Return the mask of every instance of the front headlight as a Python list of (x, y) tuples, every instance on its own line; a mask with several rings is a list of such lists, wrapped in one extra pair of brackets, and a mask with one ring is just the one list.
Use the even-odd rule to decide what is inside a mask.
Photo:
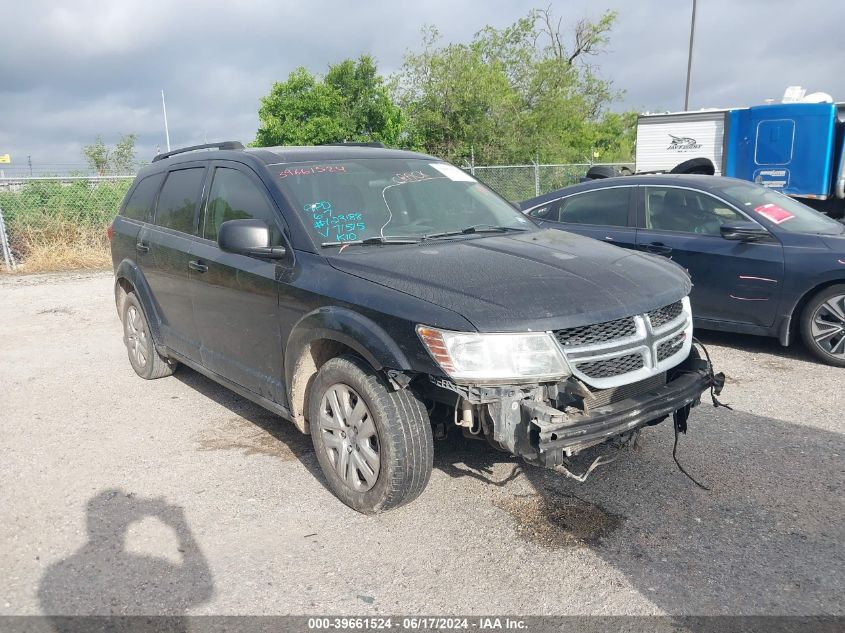
[(438, 365), (454, 380), (465, 382), (480, 382), (537, 381), (556, 380), (572, 374), (556, 342), (548, 332), (510, 334), (502, 333), (487, 334), (447, 331), (418, 324), (416, 331), (424, 345)]

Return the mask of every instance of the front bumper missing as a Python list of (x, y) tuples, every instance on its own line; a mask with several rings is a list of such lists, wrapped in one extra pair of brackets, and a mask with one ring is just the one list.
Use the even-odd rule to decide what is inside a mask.
[[(616, 438), (624, 439), (643, 426), (657, 424), (676, 412), (681, 412), (685, 421), (691, 408), (699, 403), (702, 394), (708, 390), (717, 396), (723, 381), (721, 374), (714, 375), (710, 362), (700, 357), (694, 347), (686, 360), (667, 372), (667, 382), (654, 386), (622, 400), (595, 407), (564, 406), (559, 398), (565, 383), (554, 385), (505, 385), (496, 387), (462, 386), (440, 378), (430, 377), (433, 384), (439, 389), (457, 394), (478, 413), (484, 436), (496, 446), (522, 457), (530, 463), (554, 469), (566, 464), (568, 458), (587, 448)], [(441, 401), (451, 404), (455, 401), (441, 395)]]
[(563, 412), (539, 401), (526, 399), (521, 403), (522, 415), (528, 419), (532, 434), (536, 439), (539, 461), (548, 466), (554, 466), (561, 462), (550, 452), (568, 452), (591, 445), (610, 437), (623, 434), (648, 424), (660, 421), (676, 411), (698, 403), (703, 392), (709, 389), (712, 383), (709, 367), (681, 374), (664, 386), (628, 399), (590, 411), (589, 414)]

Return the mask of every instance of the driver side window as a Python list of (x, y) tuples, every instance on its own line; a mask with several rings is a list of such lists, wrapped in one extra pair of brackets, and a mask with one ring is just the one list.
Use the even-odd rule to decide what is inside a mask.
[(264, 195), (256, 186), (247, 175), (234, 168), (216, 167), (207, 203), (204, 230), (204, 238), (216, 241), (220, 225), (225, 221), (241, 219), (264, 219), (270, 227), (273, 244), (279, 244), (280, 235), (274, 219), (274, 211)]
[(739, 221), (745, 221), (744, 217), (725, 203), (707, 194), (693, 190), (673, 187), (656, 187), (650, 186), (645, 188), (646, 228), (660, 230), (719, 236), (721, 224)]

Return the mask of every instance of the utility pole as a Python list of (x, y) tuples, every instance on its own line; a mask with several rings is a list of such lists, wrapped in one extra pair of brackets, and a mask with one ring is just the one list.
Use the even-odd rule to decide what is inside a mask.
[(171, 149), (167, 117), (166, 110), (165, 98), (163, 89), (161, 91), (162, 107), (164, 120), (164, 124), (166, 137), (166, 144), (168, 153)]
[(689, 108), (689, 99), (690, 85), (691, 69), (693, 49), (694, 35), (696, 15), (696, 0), (692, 0), (692, 11), (690, 31), (689, 45), (686, 84), (684, 106), (686, 112)]
[(33, 169), (32, 164), (31, 157), (32, 156), (28, 155), (28, 163), (30, 175), (31, 178), (33, 175)]

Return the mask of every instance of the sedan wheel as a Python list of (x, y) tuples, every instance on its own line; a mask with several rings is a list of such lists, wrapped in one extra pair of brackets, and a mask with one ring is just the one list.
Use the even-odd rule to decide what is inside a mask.
[(834, 285), (822, 290), (808, 301), (801, 315), (801, 333), (805, 344), (811, 352), (825, 363), (836, 366), (845, 367), (845, 285)]
[(845, 359), (845, 294), (829, 298), (817, 308), (813, 316), (811, 327), (812, 336), (815, 344), (827, 353)]

